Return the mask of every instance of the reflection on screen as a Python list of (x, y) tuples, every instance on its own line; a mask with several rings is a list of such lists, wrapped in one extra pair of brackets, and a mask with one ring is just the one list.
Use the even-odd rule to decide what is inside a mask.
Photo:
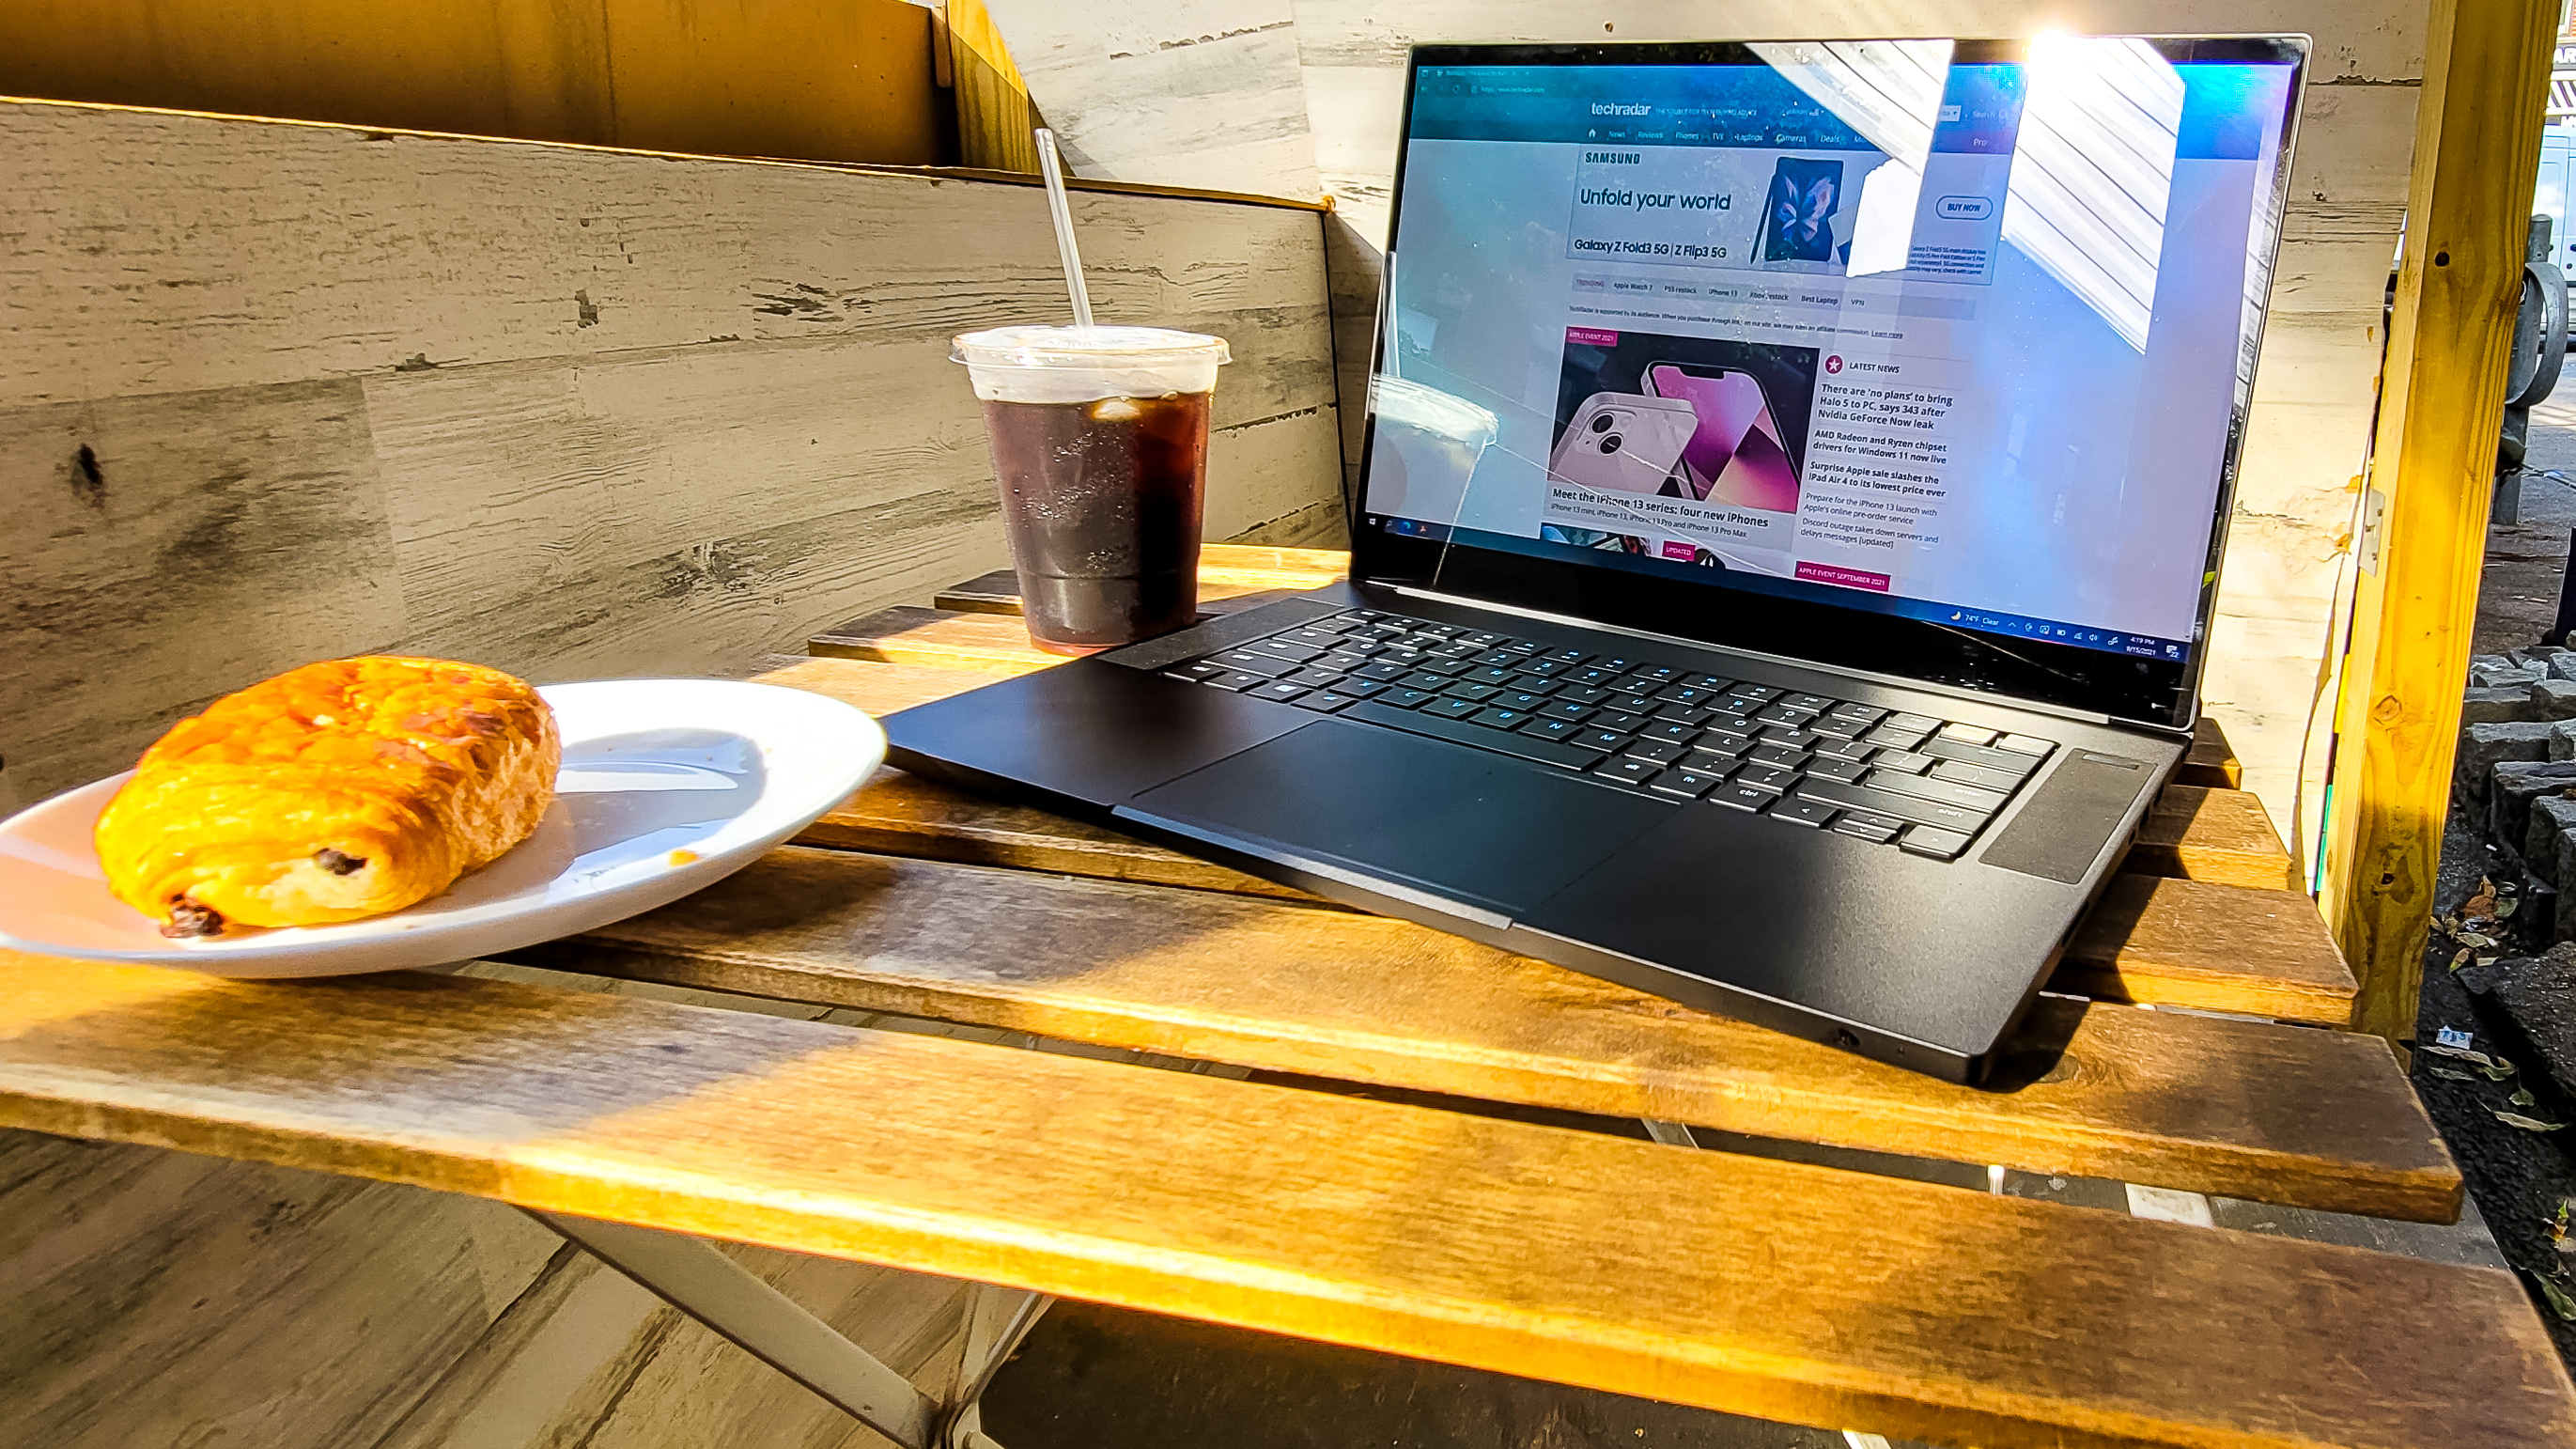
[(2005, 62), (1937, 40), (1757, 46), (1762, 64), (1421, 66), (1415, 74), (1364, 508), (1369, 524), (2072, 643), (2178, 660), (2193, 640), (2231, 420), (2243, 397), (2277, 221), (2277, 174), (2294, 73), (2288, 62), (2170, 60), (2144, 40), (2050, 39)]

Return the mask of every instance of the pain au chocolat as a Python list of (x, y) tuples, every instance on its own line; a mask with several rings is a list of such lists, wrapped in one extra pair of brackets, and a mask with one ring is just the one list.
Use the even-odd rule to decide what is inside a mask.
[(310, 664), (222, 698), (153, 744), (97, 822), (94, 843), (115, 896), (159, 921), (165, 937), (213, 936), (233, 925), (276, 927), (342, 922), (392, 912), (441, 893), (465, 873), (495, 860), (535, 830), (552, 797), (562, 747), (551, 709), (530, 685), (498, 670), (438, 659), (372, 656)]

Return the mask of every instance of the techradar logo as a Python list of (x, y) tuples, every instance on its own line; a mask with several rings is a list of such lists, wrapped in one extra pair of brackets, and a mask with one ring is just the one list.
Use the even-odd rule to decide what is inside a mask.
[(1596, 102), (1591, 104), (1591, 114), (1597, 116), (1615, 116), (1638, 117), (1646, 116), (1649, 112), (1649, 106), (1643, 103), (1629, 104)]

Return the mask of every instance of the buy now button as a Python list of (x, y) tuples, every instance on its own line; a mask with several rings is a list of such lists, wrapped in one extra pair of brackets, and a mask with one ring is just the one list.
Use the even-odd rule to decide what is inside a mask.
[(1993, 204), (1990, 198), (1969, 196), (1944, 196), (1937, 203), (1938, 214), (1942, 219), (1961, 220), (1982, 220), (1992, 215)]

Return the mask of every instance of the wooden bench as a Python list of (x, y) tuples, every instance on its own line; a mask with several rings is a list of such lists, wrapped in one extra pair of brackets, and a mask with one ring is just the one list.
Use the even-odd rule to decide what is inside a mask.
[[(2382, 1218), (2449, 1221), (2461, 1182), (2386, 1042), (2341, 1030), (2354, 990), (2254, 801), (2216, 783), (2175, 787), (1993, 1090), (1944, 1085), (1400, 922), (1360, 915), (1135, 841), (887, 772), (768, 860), (675, 906), (516, 958), (564, 973), (542, 985), (417, 974), (265, 985), (25, 957), (0, 959), (0, 1122), (421, 1184), (569, 1214), (916, 1269), (1801, 1423), (1974, 1445), (2526, 1445), (2576, 1436), (2576, 1394), (2520, 1286), (2503, 1271), (2141, 1218), (1791, 1160), (1804, 1146), (2098, 1177)], [(845, 656), (787, 663), (760, 676), (885, 711), (1052, 661), (1030, 650), (989, 579), (965, 609), (892, 610), (817, 639)], [(1036, 1053), (581, 991), (580, 976), (658, 982), (1032, 1033), (1072, 1049)], [(1512, 1118), (1571, 1113), (1718, 1128), (1755, 1152), (1698, 1152)], [(1242, 560), (1210, 558), (1280, 589), (1331, 576), (1332, 555)], [(1233, 1065), (1260, 1081), (1155, 1071), (1094, 1057), (1113, 1048)]]

